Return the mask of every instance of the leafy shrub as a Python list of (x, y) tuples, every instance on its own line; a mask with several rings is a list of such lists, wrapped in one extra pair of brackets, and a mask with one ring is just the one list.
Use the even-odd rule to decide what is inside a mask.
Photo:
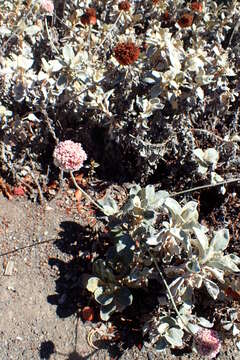
[(240, 258), (234, 254), (225, 252), (229, 243), (229, 233), (227, 229), (220, 229), (210, 235), (209, 229), (199, 223), (198, 218), (197, 201), (188, 201), (183, 207), (165, 191), (155, 191), (154, 186), (149, 185), (144, 188), (137, 185), (131, 188), (126, 203), (119, 209), (114, 199), (106, 196), (100, 203), (105, 212), (109, 215), (109, 235), (111, 240), (108, 250), (103, 258), (98, 258), (93, 264), (93, 275), (88, 278), (87, 287), (101, 307), (100, 313), (102, 320), (108, 320), (114, 312), (122, 312), (126, 307), (131, 305), (133, 300), (132, 288), (148, 288), (149, 280), (154, 279), (159, 282), (159, 289), (165, 286), (168, 302), (162, 305), (160, 300), (159, 308), (151, 321), (147, 322), (144, 328), (144, 334), (148, 333), (157, 350), (163, 350), (166, 346), (181, 347), (183, 342), (184, 333), (196, 334), (202, 327), (213, 327), (212, 323), (194, 314), (194, 310), (196, 299), (194, 295), (195, 290), (204, 287), (211, 298), (216, 300), (224, 283), (224, 277), (239, 270)]
[[(88, 1), (73, 0), (62, 9), (62, 4), (50, 1), (30, 0), (26, 2), (6, 1), (1, 9), (0, 39), (2, 46), (0, 75), (1, 81), (1, 109), (5, 108), (0, 125), (0, 139), (2, 150), (1, 165), (5, 172), (16, 178), (15, 168), (19, 177), (24, 177), (33, 160), (37, 170), (41, 170), (40, 162), (46, 161), (47, 154), (53, 150), (52, 139), (54, 132), (60, 140), (69, 140), (69, 128), (74, 136), (73, 141), (82, 143), (87, 151), (92, 150), (97, 161), (104, 165), (119, 163), (118, 176), (145, 182), (154, 174), (158, 176), (158, 169), (164, 167), (170, 175), (174, 175), (176, 163), (191, 169), (193, 151), (198, 149), (199, 137), (204, 143), (204, 148), (213, 146), (212, 139), (220, 141), (218, 149), (226, 170), (231, 169), (239, 152), (237, 134), (240, 128), (237, 121), (238, 67), (238, 53), (239, 33), (234, 30), (229, 40), (227, 35), (238, 17), (240, 2), (232, 1), (221, 3), (208, 1), (193, 8), (181, 0), (167, 1), (132, 1), (130, 5), (126, 2), (104, 1), (92, 1), (90, 9)], [(120, 67), (114, 51), (125, 44), (132, 44), (133, 54), (127, 54), (128, 60), (119, 63), (129, 64)], [(101, 152), (96, 151), (95, 137), (91, 135), (97, 127), (101, 129), (103, 135)], [(182, 27), (184, 17), (192, 20)], [(180, 173), (186, 182), (188, 172)], [(26, 147), (29, 153), (25, 157)], [(23, 163), (26, 169), (20, 169)], [(196, 167), (193, 176), (197, 176)], [(160, 174), (160, 182), (164, 180)]]

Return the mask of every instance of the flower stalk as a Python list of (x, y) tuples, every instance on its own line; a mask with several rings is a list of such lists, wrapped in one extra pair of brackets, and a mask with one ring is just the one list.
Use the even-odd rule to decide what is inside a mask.
[(121, 10), (115, 21), (105, 36), (96, 49), (94, 53), (94, 55), (95, 55), (97, 51), (98, 51), (105, 42), (109, 35), (110, 35), (114, 28), (117, 24), (121, 17), (123, 13), (123, 10)]
[(86, 198), (87, 199), (93, 204), (102, 212), (104, 213), (104, 209), (89, 195), (78, 185), (72, 171), (70, 171), (70, 175), (73, 182), (76, 188), (81, 191), (81, 192)]
[(150, 256), (153, 261), (156, 268), (161, 278), (169, 296), (169, 298), (176, 313), (179, 318), (188, 331), (193, 335), (194, 335), (193, 331), (188, 327), (188, 325), (182, 317), (178, 310), (174, 299), (172, 295), (171, 291), (165, 278), (154, 256), (146, 243), (145, 242), (145, 246)]

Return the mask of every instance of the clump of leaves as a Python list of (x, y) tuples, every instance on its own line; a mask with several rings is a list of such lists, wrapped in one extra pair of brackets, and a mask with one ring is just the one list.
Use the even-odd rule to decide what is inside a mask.
[(198, 172), (201, 174), (205, 174), (207, 171), (209, 166), (215, 167), (219, 159), (219, 155), (216, 149), (212, 148), (210, 148), (204, 151), (202, 149), (198, 148), (194, 150), (193, 153), (195, 155), (197, 163), (198, 163)]
[(108, 320), (114, 312), (121, 312), (133, 302), (133, 288), (142, 288), (148, 291), (149, 280), (154, 279), (159, 282), (159, 289), (166, 288), (165, 295), (159, 293), (159, 310), (153, 314), (153, 318), (147, 322), (144, 328), (144, 334), (148, 333), (151, 342), (159, 351), (168, 347), (181, 347), (186, 333), (194, 334), (202, 327), (213, 327), (212, 323), (202, 317), (197, 317), (194, 311), (196, 301), (194, 291), (204, 286), (211, 299), (217, 300), (224, 283), (224, 277), (239, 270), (240, 259), (236, 254), (226, 252), (230, 239), (228, 229), (219, 229), (211, 236), (209, 229), (199, 223), (198, 206), (196, 201), (187, 202), (182, 206), (165, 191), (155, 191), (154, 186), (150, 185), (143, 188), (136, 184), (130, 189), (128, 198), (125, 204), (119, 209), (116, 201), (108, 195), (100, 202), (109, 221), (109, 247), (103, 259), (99, 257), (93, 264), (93, 274), (88, 277), (87, 288), (101, 306), (100, 313), (102, 320)]

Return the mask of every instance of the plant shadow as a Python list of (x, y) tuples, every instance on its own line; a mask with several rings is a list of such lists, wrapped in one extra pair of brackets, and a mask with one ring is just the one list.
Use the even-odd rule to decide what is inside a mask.
[(45, 341), (41, 343), (39, 354), (41, 360), (50, 360), (52, 355), (57, 355), (60, 360), (61, 356), (63, 359), (68, 360), (86, 360), (91, 358), (97, 351), (98, 350), (96, 350), (92, 352), (88, 355), (84, 356), (82, 356), (76, 351), (75, 350), (68, 354), (62, 353), (56, 350), (55, 345), (52, 341)]
[[(98, 327), (101, 321), (99, 314), (99, 307), (90, 294), (83, 285), (81, 279), (84, 274), (92, 274), (92, 265), (91, 256), (94, 252), (99, 254), (103, 252), (104, 248), (103, 236), (99, 242), (95, 235), (91, 230), (71, 221), (65, 221), (60, 224), (62, 230), (59, 234), (59, 238), (55, 242), (56, 247), (63, 253), (71, 256), (71, 259), (64, 261), (57, 258), (49, 258), (49, 265), (58, 269), (58, 277), (56, 280), (56, 289), (54, 294), (49, 295), (47, 299), (49, 303), (56, 306), (56, 312), (59, 317), (64, 318), (71, 316), (80, 317), (81, 309), (86, 306), (91, 306), (94, 311), (94, 319), (92, 322), (92, 327)], [(144, 316), (152, 312), (158, 303), (157, 298), (159, 294), (159, 286), (153, 283), (150, 287), (150, 293), (141, 289), (133, 290), (133, 297), (134, 301), (132, 305), (121, 313), (114, 314), (111, 318), (111, 323), (114, 329), (115, 336), (110, 340), (96, 340), (97, 348), (106, 350), (112, 358), (117, 359), (126, 351), (136, 347), (140, 350), (143, 345), (142, 327), (144, 322)], [(86, 359), (74, 352), (69, 355), (68, 359)]]
[(57, 306), (56, 312), (60, 318), (64, 318), (76, 314), (81, 307), (88, 305), (89, 297), (85, 290), (83, 289), (79, 280), (81, 274), (90, 271), (91, 265), (88, 260), (89, 254), (93, 245), (90, 237), (91, 233), (87, 229), (76, 223), (71, 221), (66, 221), (61, 223), (62, 230), (59, 234), (59, 238), (53, 244), (63, 253), (71, 256), (71, 260), (67, 261), (64, 261), (57, 258), (49, 258), (49, 265), (58, 269), (59, 276), (56, 281), (56, 287), (55, 294), (49, 295), (47, 299), (50, 304)]

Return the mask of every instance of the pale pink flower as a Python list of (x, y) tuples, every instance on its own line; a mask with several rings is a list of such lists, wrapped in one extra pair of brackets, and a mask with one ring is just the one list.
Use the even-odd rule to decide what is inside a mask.
[(70, 140), (65, 140), (67, 141), (60, 142), (56, 147), (53, 154), (54, 160), (55, 165), (57, 166), (64, 171), (68, 172), (69, 171), (76, 171), (80, 169), (83, 165), (83, 162), (87, 159), (87, 155), (85, 151), (83, 149), (81, 144), (80, 143), (76, 143)]
[(41, 0), (41, 6), (42, 10), (43, 10), (48, 13), (52, 14), (54, 10), (54, 5), (52, 1), (50, 0)]
[(201, 329), (194, 337), (194, 342), (195, 348), (199, 354), (203, 356), (207, 356), (210, 359), (214, 359), (217, 355), (219, 352), (221, 347), (221, 343), (217, 332), (211, 329)]

